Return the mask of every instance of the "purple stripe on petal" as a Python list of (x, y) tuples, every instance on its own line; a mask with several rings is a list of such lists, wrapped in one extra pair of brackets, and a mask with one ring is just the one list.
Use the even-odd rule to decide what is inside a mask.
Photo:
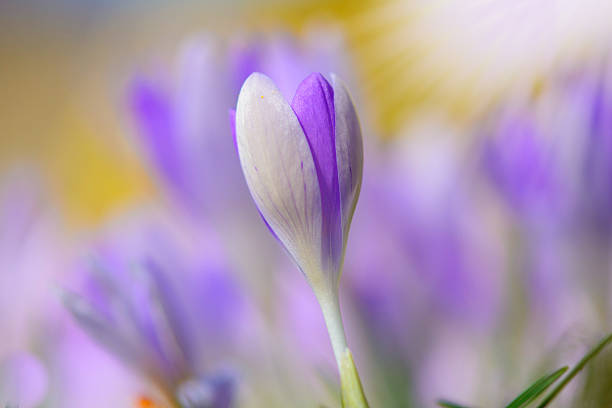
[(322, 221), (322, 251), (323, 259), (329, 259), (333, 263), (329, 266), (336, 270), (339, 265), (342, 249), (341, 215), (337, 160), (336, 161), (335, 128), (334, 95), (332, 87), (321, 74), (316, 73), (310, 75), (300, 84), (291, 104), (309, 143), (315, 165), (321, 193)]

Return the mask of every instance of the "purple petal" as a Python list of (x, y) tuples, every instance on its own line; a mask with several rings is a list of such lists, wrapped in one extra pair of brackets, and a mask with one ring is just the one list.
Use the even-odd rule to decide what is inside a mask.
[(177, 337), (173, 332), (158, 295), (148, 271), (141, 269), (136, 269), (139, 273), (138, 279), (128, 288), (129, 308), (126, 313), (133, 319), (133, 326), (136, 330), (137, 336), (142, 342), (142, 348), (149, 352), (151, 363), (155, 362), (159, 369), (159, 374), (170, 383), (181, 376), (185, 371), (186, 364), (185, 357), (176, 341)]
[(312, 74), (300, 84), (291, 104), (310, 146), (319, 182), (321, 193), (322, 221), (322, 258), (333, 262), (329, 266), (336, 270), (339, 266), (342, 249), (342, 240), (340, 194), (338, 178), (338, 169), (336, 157), (334, 95), (332, 87), (321, 74)]
[(547, 146), (531, 119), (526, 115), (513, 115), (502, 120), (498, 128), (495, 137), (486, 141), (484, 148), (484, 164), (488, 174), (496, 186), (512, 206), (522, 211), (533, 209), (542, 203), (549, 205), (552, 201), (555, 186), (553, 169), (550, 158), (550, 146)]
[(341, 80), (336, 75), (331, 75), (334, 92), (336, 151), (338, 166), (338, 178), (341, 202), (343, 239), (346, 242), (352, 218), (361, 189), (363, 166), (363, 145), (360, 127), (355, 108), (347, 89)]
[(120, 333), (116, 329), (111, 323), (107, 321), (95, 311), (87, 301), (72, 292), (64, 291), (62, 294), (62, 301), (77, 323), (93, 340), (110, 352), (124, 364), (138, 370), (146, 375), (150, 368), (147, 362), (147, 356), (143, 352), (142, 347), (137, 347)]
[(198, 272), (197, 279), (194, 283), (194, 292), (198, 309), (197, 321), (209, 344), (225, 345), (232, 342), (238, 331), (238, 327), (245, 308), (245, 299), (239, 286), (233, 279), (229, 270), (224, 265), (215, 265), (206, 261)]
[(612, 219), (610, 209), (612, 205), (612, 184), (611, 180), (612, 170), (612, 98), (605, 82), (599, 79), (591, 85), (587, 95), (587, 105), (590, 111), (590, 131), (586, 141), (583, 169), (583, 177), (581, 199), (583, 210), (594, 227), (602, 233), (609, 234), (612, 229)]
[[(103, 287), (107, 300), (108, 306), (112, 305), (114, 310), (106, 326), (108, 330), (117, 332), (128, 343), (140, 342), (138, 347), (142, 354), (143, 361), (147, 360), (151, 366), (147, 371), (154, 370), (169, 381), (183, 371), (184, 362), (188, 360), (182, 352), (184, 352), (183, 344), (175, 344), (181, 335), (172, 331), (175, 327), (170, 322), (167, 307), (172, 307), (163, 302), (169, 298), (160, 299), (166, 294), (160, 294), (159, 286), (165, 284), (157, 279), (155, 272), (141, 267), (135, 269), (128, 266), (130, 257), (120, 253), (115, 248), (107, 247), (105, 251), (100, 251), (95, 277)], [(111, 349), (116, 355), (121, 353), (115, 349)], [(105, 316), (96, 310), (100, 316), (99, 320)]]
[(601, 134), (609, 135), (612, 128), (612, 101), (609, 92), (606, 88), (606, 83), (602, 80), (598, 80), (592, 85), (593, 89), (590, 103), (591, 107), (590, 112), (590, 130), (592, 135)]
[(142, 78), (137, 78), (131, 86), (129, 98), (131, 105), (131, 109), (151, 160), (165, 181), (184, 199), (191, 199), (191, 192), (187, 185), (185, 172), (181, 160), (181, 156), (178, 145), (176, 117), (169, 97), (165, 94), (152, 83)]
[(195, 346), (190, 340), (193, 336), (185, 320), (185, 313), (178, 299), (175, 289), (170, 281), (158, 265), (151, 261), (146, 263), (146, 272), (149, 276), (151, 280), (151, 285), (154, 292), (153, 296), (156, 298), (160, 305), (166, 322), (169, 328), (169, 332), (179, 348), (183, 358), (187, 363), (195, 361)]

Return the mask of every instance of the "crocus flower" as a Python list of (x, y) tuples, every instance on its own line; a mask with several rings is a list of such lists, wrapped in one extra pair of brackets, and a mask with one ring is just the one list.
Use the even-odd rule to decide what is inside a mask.
[(229, 78), (224, 72), (228, 68), (220, 57), (217, 45), (213, 38), (198, 37), (185, 42), (177, 58), (174, 78), (159, 78), (148, 75), (137, 75), (130, 84), (129, 93), (130, 112), (137, 126), (142, 148), (170, 197), (176, 200), (187, 211), (200, 215), (205, 211), (210, 212), (216, 204), (223, 206), (232, 200), (231, 194), (241, 193), (222, 187), (240, 176), (239, 167), (232, 155), (232, 143), (218, 136), (226, 133), (228, 129), (227, 123), (223, 120), (225, 112), (222, 107), (227, 106), (233, 93)]
[[(216, 259), (211, 260), (175, 259), (175, 255), (186, 255), (182, 252), (161, 254), (158, 247), (167, 248), (172, 245), (171, 240), (138, 243), (135, 236), (118, 246), (113, 242), (103, 242), (98, 248), (94, 265), (86, 271), (80, 291), (65, 291), (63, 301), (81, 328), (99, 344), (134, 372), (150, 382), (163, 397), (165, 403), (186, 408), (223, 408), (232, 406), (234, 384), (233, 377), (225, 370), (210, 372), (202, 368), (223, 350), (216, 337), (222, 336), (226, 344), (235, 343), (235, 336), (241, 328), (235, 325), (241, 320), (244, 303), (239, 290), (226, 271), (219, 273), (221, 266)], [(160, 400), (154, 395), (143, 397), (141, 406), (149, 406), (147, 401)], [(157, 237), (153, 228), (142, 233)], [(171, 274), (167, 272), (170, 265), (174, 268)], [(182, 279), (174, 279), (179, 274)]]
[[(183, 408), (218, 408), (231, 406), (232, 397), (227, 394), (233, 386), (233, 379), (224, 373), (211, 376), (200, 376), (195, 365), (194, 350), (189, 338), (186, 334), (176, 302), (176, 294), (169, 289), (162, 275), (154, 268), (148, 268), (144, 271), (143, 281), (135, 283), (131, 291), (126, 288), (119, 288), (103, 271), (89, 284), (98, 286), (100, 299), (89, 299), (70, 292), (64, 293), (64, 302), (80, 326), (97, 342), (134, 370), (150, 380), (167, 399), (168, 404), (178, 400)], [(153, 401), (148, 397), (142, 397), (142, 401)], [(142, 402), (141, 406), (150, 406)]]
[(363, 156), (361, 133), (354, 106), (347, 90), (339, 78), (332, 74), (330, 83), (320, 74), (311, 74), (300, 84), (290, 105), (269, 77), (259, 73), (252, 73), (246, 80), (241, 90), (234, 115), (236, 145), (247, 184), (260, 213), (272, 232), (284, 246), (303, 273), (314, 291), (323, 312), (340, 372), (345, 404), (350, 407), (367, 406), (345, 337), (338, 301), (338, 287), (349, 229), (361, 187)]
[(535, 212), (539, 215), (552, 213), (556, 204), (555, 200), (558, 188), (555, 169), (553, 145), (547, 141), (538, 129), (534, 119), (527, 113), (512, 113), (502, 117), (492, 134), (485, 140), (483, 150), (483, 160), (486, 174), (494, 186), (513, 210), (519, 212), (522, 216), (527, 216)]

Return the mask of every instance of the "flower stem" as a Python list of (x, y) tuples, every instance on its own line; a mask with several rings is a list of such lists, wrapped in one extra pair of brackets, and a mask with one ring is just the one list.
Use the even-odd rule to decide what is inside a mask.
[(316, 293), (324, 318), (330, 338), (334, 354), (338, 367), (340, 376), (342, 399), (342, 406), (345, 408), (369, 408), (351, 352), (347, 345), (343, 323), (337, 294), (325, 292), (323, 293)]
[(341, 380), (342, 404), (344, 408), (369, 408), (367, 400), (364, 393), (359, 375), (353, 360), (352, 354), (349, 348), (346, 348), (344, 354), (342, 362), (339, 367)]
[(346, 338), (337, 295), (325, 292), (326, 293), (317, 294), (317, 298), (319, 302), (330, 338), (335, 358), (339, 366), (340, 366), (344, 352), (347, 347)]

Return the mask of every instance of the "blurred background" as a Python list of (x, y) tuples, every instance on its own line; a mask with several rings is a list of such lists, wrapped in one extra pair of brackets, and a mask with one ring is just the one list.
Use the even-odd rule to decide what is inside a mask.
[[(333, 356), (317, 303), (304, 278), (264, 226), (248, 194), (232, 141), (228, 115), (245, 78), (255, 70), (269, 75), (289, 101), (301, 81), (311, 72), (338, 73), (348, 85), (360, 116), (365, 148), (364, 181), (351, 232), (341, 286), (341, 301), (350, 344), (372, 407), (431, 407), (442, 397), (477, 406), (501, 406), (544, 373), (575, 362), (612, 327), (612, 59), (612, 4), (604, 0), (531, 2), (522, 0), (416, 1), (177, 1), (28, 0), (0, 3), (0, 125), (0, 407), (340, 407)], [(559, 407), (612, 407), (612, 353), (602, 356), (555, 401)]]

